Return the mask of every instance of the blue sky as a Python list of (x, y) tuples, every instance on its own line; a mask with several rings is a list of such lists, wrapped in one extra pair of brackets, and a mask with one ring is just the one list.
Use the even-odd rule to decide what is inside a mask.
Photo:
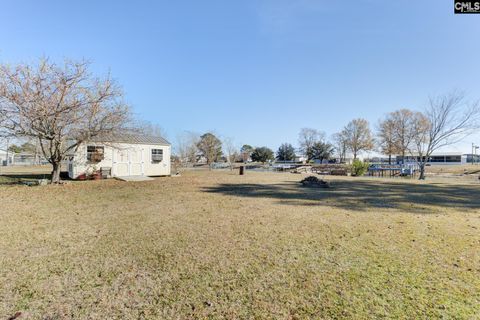
[[(454, 15), (452, 0), (413, 1), (355, 0), (350, 1), (268, 0), (213, 1), (25, 1), (3, 1), (0, 13), (0, 63), (32, 62), (42, 55), (58, 61), (66, 57), (89, 59), (93, 61), (92, 70), (98, 74), (111, 73), (124, 88), (127, 100), (139, 117), (157, 124), (165, 129), (170, 140), (185, 130), (201, 133), (211, 130), (224, 137), (232, 137), (236, 144), (266, 145), (276, 149), (284, 141), (295, 144), (301, 127), (317, 128), (331, 134), (338, 131), (351, 119), (363, 116), (373, 125), (386, 113), (401, 107), (421, 109), (429, 97), (456, 89), (465, 91), (470, 99), (480, 98), (479, 85), (480, 15)], [(472, 139), (480, 144), (480, 137), (473, 137), (456, 148), (468, 151)]]

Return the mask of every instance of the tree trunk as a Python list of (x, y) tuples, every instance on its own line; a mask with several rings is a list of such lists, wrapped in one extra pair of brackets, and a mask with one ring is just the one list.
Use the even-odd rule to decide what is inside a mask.
[(425, 180), (425, 163), (420, 163), (422, 164), (419, 164), (420, 173), (419, 180)]
[(389, 158), (389, 165), (391, 165), (391, 161), (392, 157), (390, 153)]
[(52, 184), (61, 182), (60, 181), (60, 178), (61, 166), (60, 162), (56, 162), (52, 163), (52, 173), (51, 182)]

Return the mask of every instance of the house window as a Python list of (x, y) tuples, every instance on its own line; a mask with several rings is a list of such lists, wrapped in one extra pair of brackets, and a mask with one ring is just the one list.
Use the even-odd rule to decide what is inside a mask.
[(151, 152), (152, 161), (155, 162), (161, 162), (163, 159), (163, 149), (152, 149)]
[(102, 146), (87, 146), (87, 161), (92, 162), (99, 162), (103, 160), (104, 158), (104, 147)]

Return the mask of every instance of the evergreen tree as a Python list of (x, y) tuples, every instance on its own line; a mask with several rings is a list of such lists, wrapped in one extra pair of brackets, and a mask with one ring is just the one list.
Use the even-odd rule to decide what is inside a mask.
[(308, 153), (307, 155), (308, 159), (318, 160), (322, 162), (324, 161), (322, 160), (329, 160), (333, 154), (334, 152), (334, 148), (330, 143), (326, 142), (315, 142), (310, 149), (309, 155)]
[(259, 147), (254, 149), (251, 155), (252, 161), (265, 163), (266, 162), (274, 159), (274, 154), (272, 150), (267, 147)]
[(295, 150), (293, 146), (291, 144), (287, 143), (283, 143), (278, 149), (276, 159), (279, 161), (294, 161), (295, 159)]

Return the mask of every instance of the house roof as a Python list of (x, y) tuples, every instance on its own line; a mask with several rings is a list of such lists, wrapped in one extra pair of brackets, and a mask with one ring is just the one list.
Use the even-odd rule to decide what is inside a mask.
[(125, 133), (127, 134), (115, 134), (92, 138), (90, 141), (93, 142), (100, 142), (121, 143), (140, 144), (163, 145), (170, 145), (170, 143), (165, 139), (159, 136)]

